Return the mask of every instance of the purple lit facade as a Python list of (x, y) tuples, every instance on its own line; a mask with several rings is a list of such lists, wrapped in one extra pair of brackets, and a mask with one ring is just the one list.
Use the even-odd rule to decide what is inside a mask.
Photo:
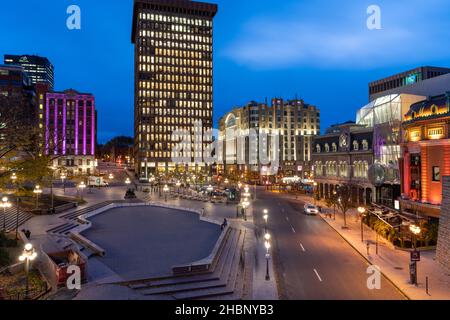
[(52, 155), (59, 155), (64, 157), (59, 158), (56, 166), (75, 167), (79, 167), (72, 173), (90, 173), (94, 168), (94, 162), (96, 137), (95, 100), (94, 96), (91, 94), (80, 93), (71, 89), (63, 92), (50, 92), (46, 93), (45, 101), (45, 153)]

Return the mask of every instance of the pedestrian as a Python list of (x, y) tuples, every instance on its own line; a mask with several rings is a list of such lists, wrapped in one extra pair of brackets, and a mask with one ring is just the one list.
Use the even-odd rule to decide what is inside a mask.
[(366, 242), (367, 252), (367, 256), (371, 255), (370, 254), (369, 250), (370, 252), (370, 245), (369, 241)]

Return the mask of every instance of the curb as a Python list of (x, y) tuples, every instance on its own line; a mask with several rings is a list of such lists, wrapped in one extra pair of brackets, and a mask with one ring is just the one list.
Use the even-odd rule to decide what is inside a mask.
[[(375, 265), (364, 255), (348, 240), (335, 228), (331, 225), (328, 222), (320, 213), (319, 215), (324, 222), (332, 229), (346, 242), (370, 265)], [(393, 281), (383, 272), (381, 272), (384, 278), (390, 282), (407, 300), (412, 300), (397, 284)]]

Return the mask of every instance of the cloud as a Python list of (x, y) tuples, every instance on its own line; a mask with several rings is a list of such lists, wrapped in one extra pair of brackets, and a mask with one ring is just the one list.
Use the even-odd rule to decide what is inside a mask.
[(444, 5), (443, 0), (428, 0), (435, 3), (425, 8), (421, 5), (419, 0), (414, 0), (408, 2), (394, 5), (387, 3), (381, 6), (382, 30), (368, 30), (366, 26), (366, 10), (368, 5), (348, 5), (339, 11), (336, 7), (318, 6), (316, 11), (310, 7), (307, 15), (298, 7), (294, 7), (291, 14), (287, 16), (269, 18), (265, 17), (252, 18), (243, 25), (240, 35), (231, 41), (222, 53), (227, 57), (239, 64), (257, 68), (282, 68), (296, 66), (305, 66), (331, 68), (371, 68), (392, 65), (399, 63), (419, 63), (433, 59), (440, 59), (450, 56), (450, 44), (443, 42), (450, 37), (450, 24), (448, 19), (433, 19), (433, 15), (440, 16), (443, 8), (436, 4)]

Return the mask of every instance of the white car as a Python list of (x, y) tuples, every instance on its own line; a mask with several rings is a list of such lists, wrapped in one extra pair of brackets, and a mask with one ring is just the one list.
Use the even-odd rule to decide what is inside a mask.
[(304, 209), (304, 213), (307, 215), (317, 215), (319, 212), (318, 208), (314, 205), (310, 204), (305, 204)]

